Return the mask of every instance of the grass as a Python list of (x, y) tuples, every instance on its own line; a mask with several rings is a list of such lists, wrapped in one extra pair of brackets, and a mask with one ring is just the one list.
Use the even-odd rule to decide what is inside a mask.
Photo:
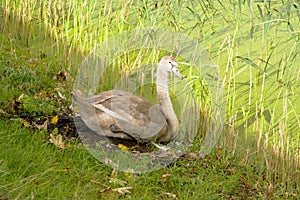
[[(287, 198), (291, 199), (299, 197), (299, 166), (300, 122), (299, 89), (300, 85), (299, 56), (299, 1), (233, 1), (224, 3), (219, 1), (137, 1), (102, 2), (86, 1), (51, 1), (48, 5), (34, 0), (27, 1), (2, 1), (1, 6), (1, 53), (0, 72), (2, 77), (0, 106), (1, 110), (0, 155), (0, 199), (49, 198), (90, 198), (127, 198), (142, 199), (172, 197), (171, 193), (176, 195), (179, 199), (204, 198), (210, 199), (229, 198), (266, 198), (270, 199)], [(169, 28), (171, 30), (181, 32), (200, 42), (201, 46), (206, 48), (210, 57), (217, 63), (226, 96), (226, 125), (216, 148), (202, 159), (196, 159), (189, 157), (180, 158), (169, 167), (140, 175), (116, 172), (98, 162), (80, 145), (71, 143), (64, 151), (49, 143), (48, 133), (29, 126), (18, 118), (26, 112), (36, 118), (45, 118), (49, 120), (58, 114), (65, 113), (69, 114), (70, 94), (78, 65), (84, 57), (94, 50), (95, 44), (100, 43), (120, 33), (149, 26)], [(148, 49), (135, 52), (127, 52), (120, 56), (120, 61), (113, 64), (110, 71), (127, 74), (131, 67), (143, 62), (155, 63), (164, 52), (156, 49)], [(203, 94), (201, 82), (191, 80), (195, 94)], [(132, 186), (131, 193), (123, 195), (113, 189)], [(196, 140), (191, 152), (198, 152), (201, 143)]]
[[(0, 162), (1, 178), (0, 195), (1, 199), (23, 199), (36, 198), (59, 199), (66, 198), (85, 199), (107, 198), (112, 199), (117, 197), (138, 199), (161, 198), (168, 193), (174, 194), (180, 199), (202, 198), (207, 199), (232, 198), (236, 197), (243, 198), (251, 197), (254, 198), (264, 198), (275, 195), (285, 195), (280, 193), (282, 191), (273, 191), (272, 186), (268, 186), (262, 178), (263, 174), (257, 174), (255, 169), (240, 161), (236, 162), (237, 157), (233, 157), (230, 155), (223, 156), (214, 151), (208, 156), (200, 160), (192, 158), (181, 158), (169, 167), (152, 172), (139, 175), (119, 172), (113, 172), (110, 167), (105, 166), (97, 161), (87, 152), (83, 146), (73, 145), (62, 151), (44, 139), (47, 138), (45, 131), (33, 131), (23, 127), (19, 122), (10, 122), (8, 125), (6, 121), (1, 120), (0, 125), (5, 132), (1, 132), (1, 142), (0, 148), (2, 153)], [(123, 196), (111, 190), (126, 186), (126, 187), (132, 187), (131, 194), (127, 194)], [(163, 178), (166, 174), (171, 176), (168, 178)]]

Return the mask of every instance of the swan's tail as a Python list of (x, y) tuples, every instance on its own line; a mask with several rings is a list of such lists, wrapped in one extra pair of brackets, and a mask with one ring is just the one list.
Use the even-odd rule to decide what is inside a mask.
[(73, 101), (74, 105), (73, 109), (75, 113), (79, 114), (81, 118), (90, 129), (96, 132), (98, 132), (99, 126), (96, 115), (95, 108), (90, 102), (88, 102), (86, 98), (82, 96), (81, 92), (78, 90), (74, 90), (72, 91), (73, 97)]
[[(79, 90), (73, 90), (72, 93), (73, 104), (74, 102), (76, 106), (78, 106), (80, 111), (82, 110), (79, 108), (90, 108), (94, 107), (85, 99), (87, 98), (84, 98)], [(76, 108), (73, 110), (76, 112), (78, 112), (78, 109)]]

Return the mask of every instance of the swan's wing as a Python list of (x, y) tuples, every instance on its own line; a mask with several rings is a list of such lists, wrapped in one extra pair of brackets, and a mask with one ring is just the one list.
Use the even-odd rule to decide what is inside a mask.
[(134, 138), (139, 141), (151, 141), (157, 137), (162, 131), (165, 132), (167, 124), (166, 121), (159, 108), (151, 103), (145, 99), (124, 91), (116, 90), (111, 90), (102, 93), (93, 97), (93, 99), (89, 99), (89, 103), (90, 101), (94, 107), (101, 110), (114, 118), (119, 130), (121, 130)]
[[(167, 132), (167, 123), (165, 118), (158, 107), (152, 104), (145, 99), (124, 91), (118, 90), (109, 90), (89, 98), (82, 97), (80, 93), (73, 92), (73, 97), (80, 110), (80, 115), (89, 128), (101, 135), (105, 135), (110, 137), (114, 137), (113, 132), (106, 127), (111, 127), (112, 125), (118, 128), (118, 134), (121, 131), (141, 142), (149, 142), (159, 138)], [(104, 126), (104, 131), (100, 128)]]
[[(73, 91), (73, 100), (77, 107), (78, 107), (80, 116), (81, 118), (84, 122), (87, 127), (96, 133), (101, 136), (111, 137), (123, 139), (131, 139), (133, 138), (127, 135), (128, 134), (120, 133), (115, 133), (111, 131), (111, 126), (115, 124), (116, 123), (114, 119), (114, 118), (98, 109), (94, 107), (95, 106), (91, 104), (91, 98), (84, 98), (79, 91)], [(100, 100), (99, 97), (98, 95), (98, 100)]]

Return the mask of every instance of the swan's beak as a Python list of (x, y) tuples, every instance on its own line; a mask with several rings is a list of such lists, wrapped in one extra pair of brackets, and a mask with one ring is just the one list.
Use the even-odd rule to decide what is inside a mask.
[(175, 67), (172, 67), (172, 72), (181, 80), (183, 80), (183, 76), (181, 75), (179, 70), (177, 66), (173, 66)]

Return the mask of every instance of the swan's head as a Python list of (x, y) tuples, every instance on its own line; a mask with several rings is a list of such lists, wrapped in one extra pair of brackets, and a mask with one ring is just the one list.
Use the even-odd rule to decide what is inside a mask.
[(174, 73), (178, 78), (182, 80), (183, 78), (183, 77), (180, 73), (179, 69), (178, 68), (178, 64), (175, 58), (171, 56), (164, 56), (159, 63), (158, 66), (159, 67), (164, 70), (170, 72)]

